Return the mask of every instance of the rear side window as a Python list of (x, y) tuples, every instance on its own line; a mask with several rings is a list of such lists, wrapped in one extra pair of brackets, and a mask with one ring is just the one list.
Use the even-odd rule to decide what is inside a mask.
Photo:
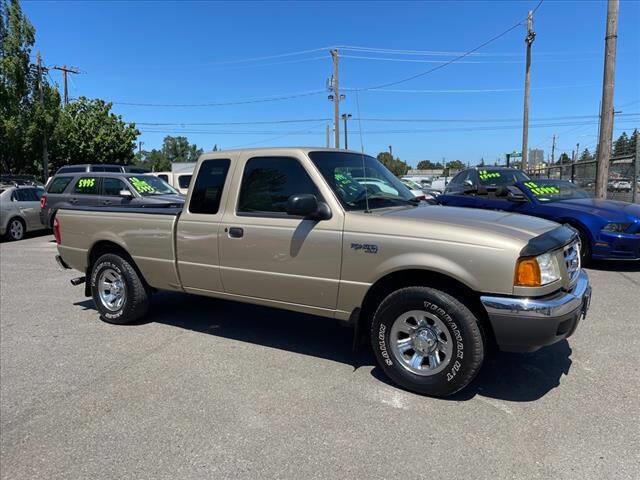
[(53, 194), (58, 194), (63, 192), (71, 181), (73, 177), (55, 177), (51, 182), (47, 190), (48, 193)]
[(247, 162), (243, 176), (238, 205), (238, 212), (249, 213), (286, 213), (287, 200), (291, 195), (302, 194), (313, 194), (319, 197), (317, 188), (303, 167), (296, 159), (288, 157), (254, 157)]
[(103, 191), (103, 195), (112, 196), (119, 196), (121, 190), (129, 190), (125, 183), (119, 179), (115, 178), (103, 178), (102, 187)]
[(179, 188), (185, 189), (188, 188), (192, 177), (192, 175), (182, 175), (178, 177), (178, 180)]
[(168, 183), (168, 175), (164, 174), (159, 174), (161, 175), (157, 175), (158, 177), (159, 178)]
[(61, 167), (58, 171), (58, 173), (77, 173), (86, 171), (86, 167), (82, 166), (70, 166), (66, 167)]
[(98, 194), (98, 179), (95, 177), (80, 177), (75, 185), (74, 189), (74, 193), (94, 195)]
[(189, 211), (193, 213), (214, 214), (218, 212), (222, 193), (225, 182), (230, 165), (230, 159), (212, 159), (203, 161), (197, 175), (191, 196)]

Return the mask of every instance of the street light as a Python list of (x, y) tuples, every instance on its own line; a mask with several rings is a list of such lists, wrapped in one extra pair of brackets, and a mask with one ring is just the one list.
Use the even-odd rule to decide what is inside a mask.
[(341, 116), (343, 120), (344, 124), (344, 137), (345, 149), (348, 149), (348, 135), (347, 124), (347, 120), (352, 117), (352, 114), (348, 114), (344, 113)]

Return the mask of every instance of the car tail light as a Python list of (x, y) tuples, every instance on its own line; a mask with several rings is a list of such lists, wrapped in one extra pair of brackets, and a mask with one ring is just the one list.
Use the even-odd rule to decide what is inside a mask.
[(46, 207), (47, 199), (46, 195), (43, 195), (40, 200), (40, 205), (41, 209)]
[(53, 233), (57, 244), (61, 244), (60, 224), (58, 219), (57, 216), (54, 220), (53, 227)]

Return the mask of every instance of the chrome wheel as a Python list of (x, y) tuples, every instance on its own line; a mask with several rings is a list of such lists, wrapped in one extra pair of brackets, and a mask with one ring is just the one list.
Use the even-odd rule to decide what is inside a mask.
[(417, 375), (426, 376), (434, 375), (442, 370), (450, 363), (453, 351), (453, 341), (448, 329), (442, 321), (433, 314), (420, 310), (412, 310), (398, 317), (394, 322), (391, 329), (389, 342), (391, 351), (396, 360), (407, 370)]
[(104, 307), (111, 311), (116, 311), (120, 309), (126, 300), (126, 288), (123, 277), (112, 268), (107, 268), (101, 272), (98, 281), (98, 291), (100, 300)]
[(10, 235), (13, 240), (21, 240), (24, 235), (24, 227), (21, 221), (17, 219), (11, 221), (9, 227), (9, 231)]

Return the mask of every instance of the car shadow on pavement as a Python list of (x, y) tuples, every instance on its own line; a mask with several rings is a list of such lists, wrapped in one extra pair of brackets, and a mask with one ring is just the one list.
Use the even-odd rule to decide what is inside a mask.
[[(352, 331), (335, 320), (255, 305), (177, 293), (163, 292), (154, 295), (149, 313), (143, 322), (120, 328), (132, 328), (148, 323), (158, 323), (216, 336), (325, 359), (349, 365), (355, 370), (361, 367), (373, 367), (371, 374), (379, 380), (395, 387), (377, 365), (371, 348), (362, 344), (354, 353)], [(506, 400), (527, 402), (537, 400), (559, 385), (561, 377), (568, 374), (571, 364), (571, 350), (566, 340), (529, 354), (513, 354), (497, 352), (488, 356), (478, 376), (468, 388), (447, 399), (461, 401), (472, 399), (476, 395)], [(89, 299), (74, 304), (85, 308), (95, 310), (93, 301)]]
[(640, 261), (617, 261), (613, 260), (609, 261), (601, 260), (598, 261), (592, 260), (586, 268), (593, 270), (607, 271), (630, 272), (640, 272)]

